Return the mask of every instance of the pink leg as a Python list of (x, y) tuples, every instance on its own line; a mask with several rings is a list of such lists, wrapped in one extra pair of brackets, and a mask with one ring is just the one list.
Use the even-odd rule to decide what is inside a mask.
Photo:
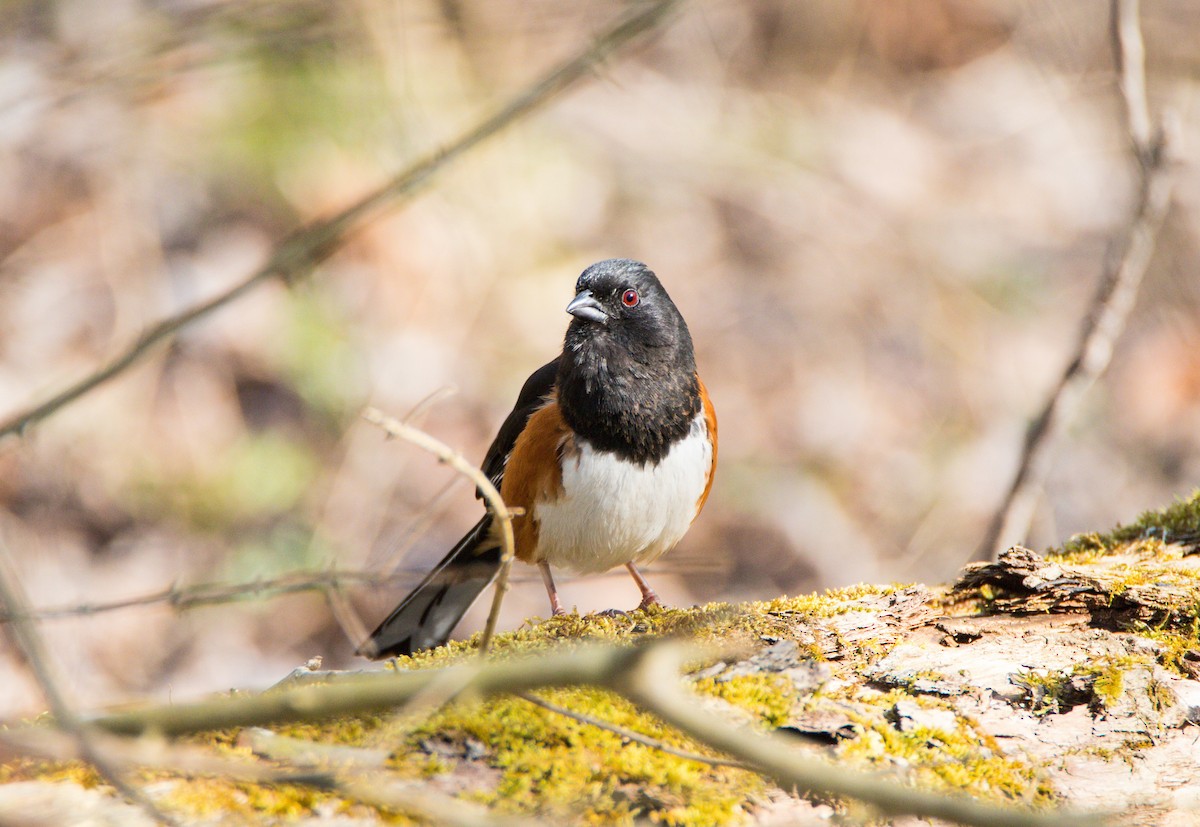
[(642, 600), (637, 608), (642, 611), (649, 606), (654, 605), (661, 605), (661, 600), (633, 563), (626, 564), (626, 567), (640, 589), (642, 596)]
[(543, 560), (538, 563), (549, 598), (553, 617), (567, 613), (561, 605), (548, 563)]

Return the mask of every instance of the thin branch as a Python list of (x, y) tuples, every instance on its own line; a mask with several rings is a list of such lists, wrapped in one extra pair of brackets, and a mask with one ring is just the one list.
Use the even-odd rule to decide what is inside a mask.
[(428, 790), (425, 785), (380, 784), (369, 779), (337, 777), (331, 787), (334, 792), (373, 807), (414, 815), (430, 824), (448, 827), (538, 827), (542, 822), (522, 817), (495, 815), (477, 805)]
[(52, 712), (55, 725), (75, 740), (80, 757), (90, 765), (127, 800), (139, 807), (158, 823), (175, 826), (176, 821), (158, 809), (141, 791), (127, 783), (97, 743), (92, 732), (81, 721), (59, 688), (60, 684), (47, 654), (44, 642), (34, 623), (28, 620), (28, 601), (14, 569), (10, 552), (6, 544), (0, 538), (0, 602), (14, 619), (10, 627), (14, 640), (21, 651)]
[(1112, 41), (1126, 123), (1138, 174), (1138, 197), (1135, 210), (1117, 249), (1121, 252), (1106, 269), (1085, 321), (1075, 354), (1038, 417), (1032, 423), (1026, 435), (1016, 475), (999, 510), (995, 514), (974, 559), (995, 559), (999, 552), (1013, 544), (1025, 541), (1050, 464), (1052, 449), (1080, 406), (1083, 396), (1106, 369), (1135, 302), (1171, 202), (1174, 180), (1169, 130), (1164, 125), (1151, 131), (1145, 84), (1144, 51), (1138, 13), (1138, 0), (1112, 0)]
[(325, 720), (344, 715), (387, 712), (405, 704), (435, 683), (463, 685), (467, 696), (474, 697), (577, 684), (605, 685), (613, 673), (632, 667), (635, 649), (581, 645), (576, 649), (540, 656), (491, 661), (473, 658), (447, 668), (397, 672), (383, 671), (349, 675), (322, 685), (282, 687), (266, 693), (213, 698), (189, 704), (153, 706), (101, 715), (90, 719), (91, 725), (122, 736), (155, 733), (168, 737), (227, 728)]
[[(105, 602), (63, 605), (44, 608), (30, 608), (25, 618), (35, 621), (53, 620), (96, 615), (104, 613), (165, 603), (177, 611), (255, 599), (269, 599), (292, 594), (315, 591), (327, 594), (348, 585), (369, 585), (374, 587), (412, 584), (427, 572), (402, 567), (386, 574), (371, 570), (331, 569), (320, 571), (303, 570), (275, 577), (244, 582), (212, 582), (181, 586), (177, 584), (144, 594)], [(653, 571), (657, 573), (715, 571), (717, 567), (700, 561), (689, 561), (686, 565), (660, 564), (654, 566)], [(542, 582), (538, 576), (510, 576), (510, 582)], [(0, 606), (0, 624), (11, 622), (13, 615)], [(605, 573), (599, 577), (626, 577), (623, 571)], [(565, 582), (572, 582), (568, 575)]]
[[(30, 610), (24, 618), (37, 621), (94, 615), (124, 609), (165, 603), (178, 611), (202, 606), (217, 605), (259, 597), (270, 597), (310, 591), (326, 592), (343, 584), (357, 584), (386, 585), (410, 582), (416, 573), (404, 570), (385, 575), (367, 571), (343, 570), (329, 570), (321, 572), (304, 571), (292, 573), (273, 578), (240, 583), (204, 583), (187, 586), (172, 585), (166, 588), (145, 594), (101, 603), (89, 603)], [(0, 611), (0, 624), (12, 621), (16, 617), (9, 611)]]
[[(232, 780), (266, 784), (304, 784), (326, 787), (333, 782), (329, 771), (306, 768), (281, 769), (241, 760), (221, 757), (204, 748), (149, 738), (127, 738), (93, 730), (90, 734), (95, 744), (102, 748), (107, 757), (124, 770), (139, 768), (156, 769), (177, 774), (217, 776)], [(62, 762), (86, 759), (79, 748), (78, 740), (62, 730), (28, 726), (9, 728), (0, 732), (0, 761), (32, 756), (50, 761)]]
[[(345, 777), (327, 767), (299, 766), (273, 758), (283, 766), (265, 766), (255, 762), (218, 757), (201, 748), (143, 738), (131, 739), (93, 732), (92, 736), (110, 758), (124, 769), (142, 768), (192, 776), (199, 775), (270, 786), (289, 785), (313, 787), (369, 806), (412, 815), (433, 824), (460, 825), (475, 827), (531, 827), (539, 822), (514, 817), (494, 816), (480, 807), (428, 789), (424, 784), (403, 784), (370, 776), (364, 781), (361, 772)], [(53, 761), (82, 759), (77, 740), (60, 731), (29, 727), (17, 730), (0, 731), (0, 761), (22, 756), (34, 756)]]
[(17, 412), (0, 423), (0, 440), (23, 431), (127, 370), (159, 345), (188, 325), (213, 313), (273, 277), (297, 281), (342, 246), (351, 234), (401, 200), (412, 197), (443, 168), (521, 118), (537, 110), (592, 72), (597, 64), (641, 34), (656, 27), (680, 0), (662, 0), (640, 8), (597, 37), (587, 48), (555, 68), (495, 112), (449, 144), (422, 159), (332, 217), (303, 227), (279, 243), (263, 266), (230, 289), (155, 324), (97, 370), (66, 387), (44, 401)]
[(1140, 0), (1113, 0), (1110, 12), (1110, 38), (1113, 50), (1119, 88), (1125, 110), (1126, 123), (1134, 152), (1140, 157), (1148, 161), (1154, 139), (1147, 97), (1144, 42), (1140, 22)]
[(936, 818), (976, 827), (1078, 827), (1102, 824), (1100, 817), (1062, 812), (1036, 812), (986, 804), (963, 795), (942, 795), (903, 786), (877, 775), (859, 772), (801, 754), (787, 739), (772, 733), (761, 733), (733, 723), (704, 709), (691, 694), (682, 689), (677, 675), (688, 653), (677, 647), (666, 645), (645, 648), (628, 671), (614, 675), (610, 683), (613, 689), (701, 743), (742, 760), (786, 790), (797, 789), (809, 794), (851, 798), (867, 803), (886, 815)]
[(504, 503), (499, 492), (484, 473), (448, 446), (418, 429), (386, 415), (374, 408), (368, 408), (362, 413), (365, 420), (384, 429), (389, 435), (403, 439), (435, 455), (439, 460), (471, 480), (482, 494), (499, 525), (502, 554), (500, 567), (496, 579), (493, 603), (481, 639), (479, 648), (481, 653), (486, 655), (493, 639), (502, 601), (508, 587), (508, 581), (515, 545), (512, 522), (515, 515)]
[(172, 736), (224, 728), (324, 720), (346, 715), (383, 712), (404, 704), (436, 683), (451, 682), (464, 687), (464, 697), (484, 697), (572, 685), (591, 685), (616, 691), (700, 743), (741, 760), (787, 789), (797, 788), (816, 795), (852, 798), (868, 803), (886, 814), (934, 817), (979, 827), (1079, 827), (1100, 824), (1099, 818), (1056, 812), (1036, 812), (982, 803), (961, 795), (951, 796), (904, 787), (891, 780), (805, 756), (790, 741), (778, 735), (759, 733), (728, 721), (704, 708), (680, 686), (679, 665), (697, 656), (697, 651), (671, 642), (659, 641), (637, 647), (580, 646), (539, 656), (497, 661), (472, 659), (446, 669), (352, 675), (325, 685), (278, 689), (268, 693), (217, 698), (190, 704), (150, 707), (95, 717), (89, 723), (110, 732), (128, 735), (151, 733)]
[(654, 738), (610, 722), (587, 715), (553, 703), (530, 693), (521, 693), (520, 698), (543, 709), (587, 725), (610, 732), (630, 741), (682, 759), (716, 767), (730, 767), (742, 769), (754, 769), (750, 764), (735, 759), (717, 758), (681, 749)]

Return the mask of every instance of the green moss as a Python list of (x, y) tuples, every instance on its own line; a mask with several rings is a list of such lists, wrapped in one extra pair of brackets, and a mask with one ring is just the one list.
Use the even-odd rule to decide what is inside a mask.
[[(745, 822), (747, 804), (765, 791), (768, 783), (754, 773), (677, 757), (509, 696), (481, 702), (456, 703), (429, 715), (355, 716), (322, 723), (277, 728), (278, 734), (321, 742), (390, 750), (386, 773), (395, 778), (429, 779), (432, 784), (470, 758), (472, 771), (455, 776), (472, 780), (456, 794), (502, 812), (537, 814), (552, 823), (627, 824), (645, 820), (668, 825), (718, 825)], [(805, 647), (812, 637), (808, 622), (856, 611), (881, 611), (892, 588), (863, 587), (733, 606), (719, 603), (690, 609), (655, 609), (615, 618), (567, 615), (536, 623), (497, 638), (494, 657), (507, 658), (585, 641), (627, 642), (651, 636), (681, 637), (703, 643), (758, 649), (767, 641), (790, 639)], [(864, 736), (842, 746), (842, 759), (868, 767), (891, 763), (890, 752), (908, 768), (912, 783), (964, 789), (979, 796), (1037, 801), (1046, 795), (1032, 766), (1007, 758), (966, 720), (949, 731), (896, 732), (881, 712), (864, 721)], [(219, 813), (236, 821), (289, 820), (315, 811), (349, 811), (357, 806), (324, 792), (289, 786), (266, 787), (209, 779), (188, 779), (169, 792), (168, 806), (203, 819)], [(780, 675), (755, 674), (695, 680), (694, 691), (743, 710), (747, 725), (771, 729), (786, 724), (804, 698), (797, 697), (792, 680)], [(709, 755), (703, 748), (617, 695), (587, 687), (544, 691), (545, 699), (691, 752)], [(393, 661), (393, 669), (439, 668), (477, 655), (473, 639)], [(223, 754), (256, 761), (237, 745), (234, 731), (197, 735), (189, 741)], [(877, 693), (884, 707), (905, 694)]]
[[(581, 817), (586, 824), (626, 824), (644, 816), (669, 825), (720, 825), (739, 818), (745, 797), (762, 789), (765, 782), (748, 772), (681, 759), (624, 739), (618, 735), (537, 707), (518, 698), (501, 698), (482, 704), (450, 707), (429, 719), (410, 735), (406, 745), (413, 750), (423, 739), (435, 736), (461, 742), (476, 741), (487, 749), (488, 763), (501, 771), (495, 789), (479, 791), (474, 798), (503, 812), (530, 812), (563, 819)], [(620, 697), (601, 690), (580, 688), (544, 692), (545, 699), (691, 751), (703, 753), (701, 748)], [(774, 710), (780, 703), (763, 687), (752, 689), (746, 681), (729, 693), (732, 702), (746, 704), (752, 712)]]
[(362, 715), (339, 718), (317, 724), (294, 724), (280, 730), (280, 734), (285, 734), (290, 737), (341, 745), (360, 746), (367, 742), (388, 720), (382, 717), (371, 715)]
[(1010, 682), (1026, 691), (1026, 705), (1035, 715), (1055, 714), (1063, 712), (1079, 703), (1079, 699), (1069, 698), (1070, 676), (1068, 672), (1057, 670), (1036, 670), (1032, 669), (1018, 672), (1010, 678)]
[(901, 591), (907, 587), (905, 584), (886, 586), (860, 584), (852, 586), (828, 590), (824, 592), (792, 597), (782, 597), (764, 604), (746, 604), (750, 608), (761, 607), (761, 611), (770, 614), (799, 614), (815, 618), (827, 618), (862, 607), (853, 604), (859, 601), (887, 596)]
[(1077, 535), (1064, 544), (1062, 548), (1050, 552), (1059, 556), (1093, 556), (1106, 554), (1139, 542), (1152, 541), (1167, 543), (1200, 540), (1200, 488), (1188, 496), (1165, 508), (1146, 512), (1130, 523), (1119, 525), (1107, 534), (1095, 532)]
[(1125, 687), (1125, 670), (1117, 665), (1110, 665), (1101, 669), (1097, 675), (1092, 687), (1097, 698), (1105, 707), (1111, 707), (1123, 696)]
[(1094, 710), (1113, 708), (1125, 695), (1127, 688), (1126, 674), (1132, 669), (1146, 669), (1152, 661), (1149, 657), (1133, 655), (1101, 657), (1087, 663), (1062, 670), (1030, 670), (1019, 673), (1013, 679), (1013, 683), (1027, 690), (1028, 706), (1036, 714), (1058, 714), (1085, 703)]
[[(853, 611), (873, 611), (871, 600), (894, 593), (904, 587), (857, 586), (814, 594), (779, 598), (771, 601), (739, 604), (715, 603), (688, 609), (658, 607), (614, 617), (570, 613), (547, 619), (532, 618), (522, 629), (496, 637), (493, 648), (494, 656), (501, 658), (536, 653), (564, 641), (628, 642), (649, 637), (677, 637), (692, 640), (700, 644), (712, 643), (728, 649), (739, 646), (761, 647), (763, 640), (795, 639), (798, 621), (806, 619), (818, 620)], [(397, 669), (439, 668), (477, 654), (478, 639), (477, 635), (465, 640), (452, 641), (444, 646), (391, 661)], [(800, 640), (802, 650), (810, 647), (810, 641)]]
[(289, 785), (262, 786), (204, 777), (196, 777), (174, 786), (164, 796), (163, 801), (170, 809), (184, 811), (191, 816), (201, 818), (218, 817), (227, 818), (231, 815), (250, 817), (297, 818), (310, 815), (318, 805), (332, 806), (334, 812), (350, 810), (351, 805), (329, 794), (312, 788)]
[[(1093, 532), (1074, 536), (1060, 548), (1048, 550), (1047, 555), (1078, 569), (1107, 600), (1114, 613), (1108, 622), (1122, 624), (1132, 632), (1156, 640), (1162, 647), (1161, 664), (1190, 678), (1200, 662), (1200, 636), (1197, 629), (1197, 618), (1200, 614), (1200, 572), (1191, 556), (1200, 544), (1200, 489), (1162, 509), (1145, 512), (1132, 522), (1105, 533)], [(976, 594), (984, 609), (995, 611), (996, 588), (983, 585)]]
[(1175, 705), (1177, 701), (1174, 693), (1170, 687), (1165, 683), (1152, 677), (1147, 690), (1152, 706), (1155, 712), (1161, 713)]
[(1143, 625), (1132, 629), (1138, 634), (1157, 643), (1159, 648), (1157, 655), (1158, 662), (1166, 668), (1184, 677), (1194, 678), (1200, 659), (1200, 621), (1194, 613), (1189, 622), (1178, 624), (1171, 628), (1153, 628)]
[[(1175, 695), (1169, 684), (1154, 676), (1155, 663), (1165, 662), (1163, 655), (1132, 654), (1102, 657), (1066, 670), (1023, 673), (1013, 682), (1024, 686), (1030, 691), (1029, 707), (1037, 714), (1058, 713), (1086, 703), (1093, 712), (1115, 711), (1119, 714), (1134, 714), (1148, 725), (1155, 726), (1159, 716), (1177, 703)], [(1180, 669), (1185, 676), (1190, 676), (1189, 671)]]
[(104, 782), (91, 766), (77, 761), (54, 762), (35, 759), (19, 759), (0, 765), (0, 783), (8, 783), (35, 780), (53, 783), (58, 782), (70, 783), (89, 789), (100, 785)]
[(773, 728), (778, 728), (786, 723), (792, 711), (794, 700), (793, 689), (788, 679), (773, 674), (755, 674), (736, 677), (722, 681), (712, 678), (703, 679), (693, 683), (693, 689), (700, 693), (720, 698), (753, 714), (757, 719)]
[(840, 744), (837, 753), (840, 760), (868, 768), (893, 770), (897, 765), (905, 767), (910, 783), (926, 788), (964, 792), (979, 798), (1003, 801), (1016, 801), (1040, 806), (1054, 803), (1054, 792), (1035, 763), (1004, 755), (991, 737), (969, 718), (957, 714), (954, 729), (918, 726), (907, 732), (900, 731), (883, 714), (901, 700), (914, 700), (925, 708), (955, 711), (951, 702), (926, 697), (914, 698), (901, 689), (879, 694), (873, 701), (879, 714), (850, 716), (863, 728), (863, 735)]
[[(359, 718), (283, 729), (281, 735), (372, 747), (386, 744), (392, 751), (388, 769), (409, 777), (434, 776), (453, 768), (455, 747), (433, 757), (424, 748), (434, 739), (484, 751), (481, 760), (498, 772), (493, 785), (471, 791), (466, 796), (499, 811), (529, 813), (592, 824), (626, 824), (642, 818), (673, 825), (715, 825), (741, 821), (746, 800), (764, 789), (766, 783), (753, 773), (678, 758), (513, 698), (500, 698), (481, 703), (451, 705), (424, 721)], [(849, 611), (872, 611), (872, 601), (895, 588), (860, 587), (734, 606), (718, 603), (691, 609), (656, 608), (616, 618), (570, 614), (538, 622), (496, 639), (493, 656), (501, 658), (530, 654), (554, 646), (590, 641), (625, 642), (649, 636), (671, 636), (729, 646), (761, 647), (764, 639), (790, 639), (805, 628), (797, 621), (831, 617)], [(792, 683), (779, 675), (753, 674), (722, 680), (711, 678), (696, 681), (695, 690), (745, 710), (750, 720), (770, 729), (786, 723), (796, 699)], [(692, 752), (707, 754), (704, 749), (618, 696), (588, 687), (543, 692), (544, 698)], [(476, 655), (476, 638), (392, 661), (393, 669), (422, 669), (443, 667)]]

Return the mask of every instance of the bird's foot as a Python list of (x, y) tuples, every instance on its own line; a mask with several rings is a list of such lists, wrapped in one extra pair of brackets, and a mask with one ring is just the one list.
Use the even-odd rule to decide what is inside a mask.
[(597, 617), (613, 618), (624, 617), (628, 616), (629, 612), (615, 608), (611, 608), (596, 613)]
[(644, 611), (653, 606), (660, 607), (666, 607), (654, 591), (648, 591), (644, 596), (635, 611)]

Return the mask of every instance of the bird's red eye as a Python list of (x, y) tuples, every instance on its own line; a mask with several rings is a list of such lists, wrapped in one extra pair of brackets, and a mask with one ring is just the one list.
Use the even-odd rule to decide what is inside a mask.
[(640, 300), (638, 292), (633, 289), (627, 289), (623, 294), (621, 299), (624, 306), (631, 308), (637, 306)]

